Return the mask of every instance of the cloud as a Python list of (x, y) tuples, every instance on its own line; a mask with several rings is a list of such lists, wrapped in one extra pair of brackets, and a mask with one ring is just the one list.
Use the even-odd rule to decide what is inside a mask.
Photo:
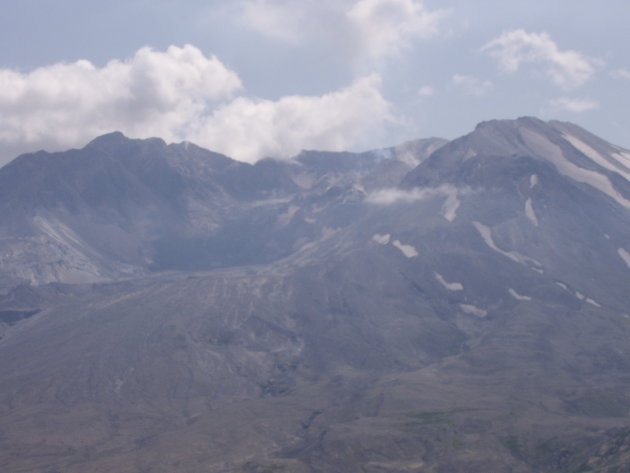
[(344, 150), (353, 147), (370, 138), (387, 122), (393, 120), (389, 104), (380, 93), (381, 78), (377, 75), (371, 75), (357, 80), (346, 88), (320, 96), (287, 96), (275, 101), (240, 97), (220, 107), (203, 120), (191, 137), (192, 141), (241, 160), (251, 162), (266, 156), (285, 158), (293, 156), (303, 149)]
[(551, 101), (551, 105), (555, 108), (561, 110), (569, 111), (570, 112), (579, 113), (599, 108), (599, 103), (596, 101), (588, 99), (574, 99), (566, 97), (560, 97), (562, 98), (555, 99)]
[(415, 188), (408, 190), (396, 189), (398, 188), (383, 189), (370, 193), (366, 198), (366, 202), (381, 205), (389, 205), (401, 202), (406, 203), (411, 203), (428, 199), (438, 196), (446, 197), (460, 193), (466, 194), (470, 192), (468, 189), (459, 190), (453, 186), (447, 184), (432, 188)]
[(426, 9), (421, 1), (413, 0), (371, 0), (345, 1), (321, 0), (317, 2), (297, 2), (289, 0), (243, 0), (240, 5), (240, 19), (247, 27), (270, 38), (294, 44), (309, 41), (327, 44), (333, 48), (336, 54), (346, 54), (354, 62), (361, 62), (367, 60), (380, 60), (391, 55), (395, 55), (411, 44), (413, 40), (432, 37), (438, 33), (440, 22), (448, 15), (448, 10), (443, 9), (431, 10)]
[(614, 78), (619, 79), (630, 80), (630, 70), (622, 68), (621, 69), (617, 69), (611, 72), (611, 76)]
[(530, 33), (520, 29), (506, 32), (484, 45), (482, 49), (495, 59), (503, 70), (509, 73), (517, 72), (522, 65), (527, 63), (543, 65), (545, 72), (554, 84), (564, 89), (571, 89), (581, 86), (591, 78), (595, 72), (596, 60), (589, 58), (578, 52), (570, 50), (560, 50), (558, 46), (547, 33)]
[(23, 153), (39, 149), (56, 150), (79, 146), (101, 134), (115, 130), (140, 138), (159, 136), (168, 141), (193, 141), (241, 160), (252, 162), (264, 156), (289, 157), (304, 148), (339, 150), (355, 147), (375, 135), (382, 125), (392, 120), (391, 106), (382, 96), (380, 90), (381, 81), (378, 75), (368, 76), (357, 80), (345, 88), (319, 96), (286, 96), (274, 101), (244, 96), (239, 76), (213, 56), (207, 58), (198, 48), (189, 45), (182, 47), (171, 46), (164, 53), (143, 47), (126, 61), (113, 60), (100, 68), (85, 60), (48, 66), (26, 73), (0, 69), (0, 163)]
[(466, 93), (478, 97), (483, 96), (493, 88), (494, 84), (490, 81), (480, 79), (470, 75), (454, 74), (451, 80), (454, 85), (462, 89)]
[(25, 74), (7, 69), (0, 70), (0, 109), (4, 118), (0, 122), (0, 146), (6, 150), (24, 151), (42, 148), (56, 149), (79, 145), (97, 135), (114, 130), (121, 130), (131, 135), (150, 136), (161, 136), (167, 139), (177, 138), (183, 128), (200, 115), (210, 102), (227, 98), (242, 87), (237, 74), (229, 69), (214, 57), (206, 57), (198, 48), (188, 45), (183, 47), (170, 46), (164, 53), (142, 47), (127, 61), (112, 60), (100, 68), (85, 60), (42, 67)]
[(251, 29), (271, 38), (286, 42), (295, 43), (300, 40), (304, 32), (303, 27), (308, 23), (307, 4), (299, 2), (291, 2), (284, 0), (249, 0), (241, 3), (240, 20)]
[(419, 95), (424, 97), (433, 96), (435, 93), (435, 89), (431, 86), (425, 85), (427, 86), (422, 86), (419, 90), (418, 88), (418, 93)]
[(364, 54), (373, 58), (379, 58), (398, 53), (407, 46), (413, 39), (422, 38), (428, 38), (436, 35), (439, 30), (438, 26), (449, 11), (443, 9), (430, 11), (420, 2), (412, 0), (359, 0), (345, 14), (357, 33), (358, 39), (363, 48)]

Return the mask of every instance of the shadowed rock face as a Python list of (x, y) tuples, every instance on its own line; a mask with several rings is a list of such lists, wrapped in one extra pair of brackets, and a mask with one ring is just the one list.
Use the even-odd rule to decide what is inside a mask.
[(571, 124), (526, 118), (482, 123), (472, 133), (448, 143), (433, 139), (360, 154), (305, 151), (289, 162), (265, 160), (251, 166), (188, 144), (167, 145), (160, 140), (130, 140), (117, 133), (98, 138), (85, 148), (64, 153), (24, 155), (0, 171), (0, 458), (7, 471), (53, 472), (418, 472), (617, 472), (629, 469), (630, 302), (627, 289), (630, 282), (630, 154)]

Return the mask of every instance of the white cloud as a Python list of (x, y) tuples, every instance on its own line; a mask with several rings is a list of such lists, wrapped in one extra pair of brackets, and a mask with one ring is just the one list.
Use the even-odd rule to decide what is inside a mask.
[(103, 133), (118, 130), (132, 137), (160, 136), (168, 141), (193, 141), (238, 159), (251, 162), (265, 156), (288, 157), (305, 148), (340, 150), (357, 146), (377, 134), (381, 126), (392, 119), (390, 105), (380, 93), (381, 77), (374, 75), (359, 79), (346, 88), (320, 96), (289, 96), (273, 101), (233, 95), (241, 89), (240, 77), (214, 57), (207, 57), (198, 49), (189, 45), (182, 48), (171, 46), (163, 53), (144, 47), (127, 61), (112, 60), (100, 68), (87, 61), (50, 65), (25, 74), (10, 70), (0, 70), (0, 163), (21, 153), (43, 148), (52, 151), (79, 146)]
[(434, 95), (435, 93), (435, 89), (431, 86), (425, 85), (427, 86), (423, 86), (418, 90), (418, 94), (425, 97)]
[(493, 83), (487, 80), (483, 80), (470, 75), (454, 74), (451, 81), (456, 86), (460, 88), (465, 92), (471, 95), (479, 97), (484, 95), (493, 88)]
[(416, 39), (432, 37), (438, 33), (440, 23), (449, 11), (442, 9), (429, 11), (419, 0), (360, 0), (351, 2), (347, 0), (325, 0), (305, 2), (299, 2), (288, 0), (243, 0), (240, 5), (240, 20), (251, 29), (271, 38), (290, 43), (297, 43), (307, 41), (326, 43), (333, 48), (335, 54), (346, 54), (352, 61), (379, 60), (390, 55), (396, 55)]
[(304, 33), (304, 25), (308, 23), (307, 4), (299, 2), (292, 2), (284, 0), (250, 0), (242, 2), (241, 7), (241, 20), (251, 29), (267, 36), (281, 41), (290, 42), (298, 42)]
[(303, 149), (343, 150), (353, 147), (370, 138), (385, 122), (392, 120), (390, 105), (380, 93), (380, 76), (373, 75), (357, 80), (347, 88), (321, 96), (287, 96), (275, 101), (239, 97), (233, 101), (220, 107), (202, 121), (191, 137), (192, 141), (241, 160), (250, 162), (265, 156), (285, 158), (296, 154)]
[(622, 68), (611, 72), (612, 77), (619, 79), (621, 79), (630, 80), (630, 70)]
[[(390, 205), (400, 202), (407, 203), (411, 203), (428, 199), (438, 196), (449, 196), (453, 194), (457, 194), (458, 190), (453, 186), (448, 184), (433, 188), (414, 188), (409, 190), (405, 190), (394, 188), (383, 189), (370, 193), (365, 199), (369, 203), (381, 205)], [(458, 192), (465, 194), (469, 192), (467, 188)]]
[(428, 11), (421, 2), (410, 0), (359, 0), (347, 11), (347, 17), (358, 33), (358, 39), (363, 48), (365, 54), (370, 57), (377, 58), (397, 53), (408, 45), (411, 40), (418, 38), (427, 38), (437, 34), (439, 23), (447, 14), (446, 10)]
[(85, 60), (68, 63), (60, 63), (37, 69), (25, 74), (5, 69), (0, 71), (0, 107), (3, 117), (0, 123), (0, 146), (6, 150), (25, 151), (42, 148), (56, 149), (79, 145), (101, 133), (117, 130), (136, 136), (161, 136), (167, 139), (175, 139), (188, 124), (202, 113), (209, 102), (228, 97), (241, 87), (240, 77), (214, 57), (206, 57), (198, 48), (188, 45), (181, 48), (172, 46), (162, 53), (148, 48), (139, 49), (132, 58), (126, 61), (113, 60), (100, 68)]
[(484, 45), (481, 49), (496, 59), (503, 70), (509, 73), (517, 72), (522, 64), (529, 63), (540, 64), (545, 67), (545, 72), (556, 86), (566, 89), (571, 89), (581, 86), (595, 74), (595, 67), (598, 61), (587, 57), (577, 51), (567, 50), (560, 50), (558, 46), (547, 33), (530, 33), (520, 29), (511, 31), (506, 32)]
[(553, 107), (560, 110), (570, 111), (569, 112), (579, 113), (599, 108), (599, 102), (589, 99), (570, 98), (566, 97), (561, 97), (551, 101), (552, 108)]

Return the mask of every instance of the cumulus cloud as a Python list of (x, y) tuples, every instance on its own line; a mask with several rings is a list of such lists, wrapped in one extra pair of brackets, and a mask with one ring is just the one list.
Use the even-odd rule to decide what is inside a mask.
[(420, 2), (412, 0), (358, 0), (348, 11), (346, 15), (352, 26), (356, 29), (359, 41), (368, 56), (378, 58), (392, 54), (396, 54), (408, 45), (411, 40), (418, 38), (427, 38), (437, 34), (439, 24), (447, 14), (447, 10), (438, 10), (430, 11)]
[(284, 0), (249, 0), (241, 3), (241, 21), (245, 23), (251, 29), (269, 37), (282, 41), (295, 43), (300, 40), (304, 32), (303, 28), (308, 22), (307, 10), (308, 4), (300, 2), (292, 2)]
[(212, 56), (207, 58), (198, 48), (188, 45), (181, 48), (172, 46), (164, 52), (143, 48), (127, 61), (112, 60), (100, 68), (86, 60), (56, 64), (23, 74), (12, 70), (0, 70), (0, 164), (20, 153), (41, 149), (55, 150), (78, 146), (103, 133), (118, 130), (132, 137), (160, 136), (168, 141), (193, 141), (241, 160), (252, 162), (264, 156), (285, 157), (295, 154), (304, 148), (339, 150), (359, 145), (382, 125), (392, 119), (390, 105), (380, 93), (380, 76), (374, 75), (362, 78), (343, 89), (320, 96), (289, 96), (273, 101), (244, 96), (238, 75)]
[(60, 63), (23, 73), (5, 69), (0, 71), (0, 107), (3, 119), (0, 123), (0, 144), (4, 149), (24, 151), (41, 148), (57, 149), (81, 144), (87, 139), (112, 130), (120, 130), (135, 136), (161, 136), (167, 139), (176, 139), (187, 125), (201, 114), (210, 102), (226, 98), (241, 88), (241, 82), (237, 74), (225, 66), (215, 57), (206, 57), (198, 48), (189, 45), (181, 47), (170, 46), (164, 53), (142, 47), (127, 61), (112, 60), (103, 67), (97, 67), (89, 61), (81, 60), (71, 63)]
[(353, 60), (380, 60), (390, 55), (399, 53), (414, 40), (433, 36), (438, 33), (440, 22), (449, 14), (447, 9), (428, 10), (419, 0), (372, 0), (344, 1), (322, 0), (318, 2), (297, 2), (289, 0), (242, 0), (241, 5), (241, 20), (251, 29), (271, 38), (291, 43), (313, 40), (319, 42), (327, 42), (334, 47), (336, 54), (349, 54)]
[(520, 29), (506, 32), (484, 45), (482, 49), (494, 58), (502, 69), (509, 73), (514, 73), (525, 63), (538, 64), (544, 67), (544, 71), (555, 85), (565, 89), (571, 89), (581, 86), (594, 75), (597, 61), (587, 57), (579, 52), (570, 50), (561, 50), (547, 33), (530, 33)]
[(483, 96), (493, 88), (493, 83), (487, 80), (483, 80), (473, 76), (458, 74), (454, 74), (451, 80), (454, 85), (462, 89), (466, 93), (478, 97)]
[(380, 93), (381, 78), (377, 75), (372, 75), (357, 80), (346, 88), (320, 96), (287, 96), (275, 101), (240, 97), (220, 107), (202, 121), (192, 136), (193, 141), (242, 160), (251, 162), (261, 157), (270, 156), (282, 158), (293, 156), (303, 149), (344, 150), (357, 145), (369, 137), (388, 121), (393, 119), (389, 104)]
[(599, 108), (599, 102), (589, 99), (570, 98), (566, 97), (560, 97), (562, 98), (555, 99), (551, 101), (551, 105), (555, 108), (561, 110), (569, 111), (570, 112), (579, 113)]

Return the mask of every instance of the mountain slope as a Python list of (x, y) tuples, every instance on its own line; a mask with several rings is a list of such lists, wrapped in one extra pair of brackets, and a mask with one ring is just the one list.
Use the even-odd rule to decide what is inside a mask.
[[(106, 138), (110, 156), (136, 156), (125, 152), (126, 146), (152, 147), (145, 159), (165, 159), (158, 176), (176, 176), (152, 185), (141, 170), (108, 168), (142, 204), (131, 210), (134, 199), (111, 195), (100, 215), (135, 216), (153, 226), (153, 231), (137, 232), (138, 246), (152, 252), (153, 266), (136, 264), (137, 275), (91, 284), (5, 284), (0, 294), (0, 373), (0, 460), (8, 471), (227, 472), (409, 472), (414, 471), (550, 473), (588, 471), (610, 473), (628, 470), (629, 422), (630, 315), (627, 288), (630, 281), (630, 215), (624, 159), (627, 153), (569, 124), (527, 118), (482, 123), (472, 133), (423, 155), (421, 146), (412, 161), (390, 150), (363, 154), (301, 153), (294, 162), (265, 161), (255, 166), (243, 165), (195, 148), (158, 142), (129, 142), (118, 135)], [(193, 222), (183, 203), (197, 185), (215, 219), (213, 230)], [(34, 210), (61, 221), (78, 234), (82, 227), (68, 216), (70, 205), (44, 206), (50, 199), (31, 205)], [(180, 224), (175, 240), (150, 213), (152, 209)], [(156, 259), (155, 248), (168, 241), (171, 261)], [(96, 208), (78, 199), (81, 218), (92, 219)], [(86, 232), (80, 236), (90, 249), (100, 247)]]
[[(325, 225), (304, 225), (300, 228), (286, 228), (296, 210), (296, 204), (310, 206), (319, 214), (328, 202), (354, 186), (367, 187), (396, 183), (412, 166), (398, 159), (396, 149), (361, 154), (305, 152), (292, 162), (264, 160), (252, 165), (238, 162), (187, 143), (167, 145), (160, 139), (131, 140), (116, 132), (96, 139), (83, 149), (51, 154), (44, 152), (22, 156), (0, 170), (0, 250), (5, 255), (0, 264), (0, 279), (6, 284), (23, 280), (33, 283), (103, 281), (145, 274), (150, 271), (168, 269), (205, 269), (257, 262), (268, 262), (291, 253), (295, 244), (312, 239), (325, 230)], [(417, 149), (414, 159), (421, 160), (430, 151), (442, 144), (443, 140), (429, 139), (407, 145), (404, 149)]]

